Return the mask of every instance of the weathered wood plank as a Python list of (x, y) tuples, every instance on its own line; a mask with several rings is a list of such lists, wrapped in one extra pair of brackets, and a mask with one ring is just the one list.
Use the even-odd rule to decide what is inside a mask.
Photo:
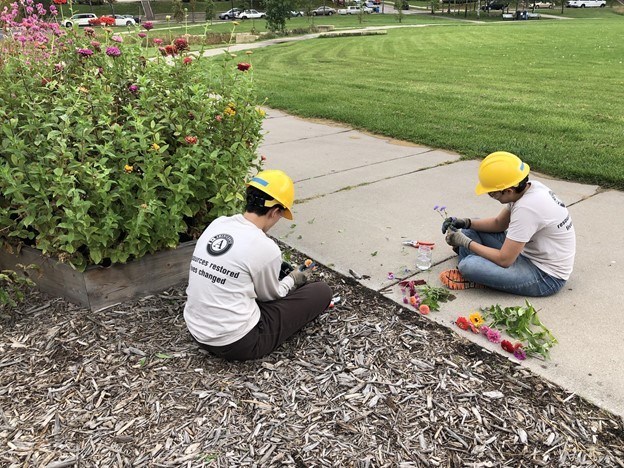
[(0, 249), (0, 268), (17, 270), (16, 264), (37, 265), (37, 269), (26, 273), (36, 283), (39, 289), (49, 294), (63, 297), (69, 301), (96, 311), (124, 301), (155, 293), (187, 281), (190, 262), (196, 241), (190, 241), (182, 244), (175, 249), (159, 252), (125, 264), (116, 264), (109, 267), (91, 266), (84, 272), (79, 272), (66, 265), (44, 256), (39, 251), (26, 246), (16, 255)]
[(123, 301), (155, 293), (176, 285), (188, 280), (190, 262), (196, 241), (192, 241), (181, 244), (178, 248), (147, 255), (138, 260), (121, 265), (114, 265), (108, 268), (96, 267), (89, 267), (85, 273), (85, 281), (90, 303), (90, 308), (95, 311)]

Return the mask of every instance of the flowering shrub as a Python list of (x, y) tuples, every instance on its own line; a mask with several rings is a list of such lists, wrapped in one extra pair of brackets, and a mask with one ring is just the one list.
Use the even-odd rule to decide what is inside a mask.
[(102, 17), (91, 19), (88, 21), (90, 25), (95, 26), (114, 26), (115, 24), (115, 19), (112, 17), (106, 16), (102, 16)]
[[(200, 56), (184, 61), (188, 42), (183, 40), (171, 45), (175, 53), (147, 61), (144, 38), (121, 41), (108, 32), (96, 42), (92, 30), (64, 30), (42, 20), (45, 10), (30, 0), (23, 0), (1, 13), (0, 24), (20, 34), (0, 42), (0, 143), (3, 157), (0, 162), (0, 221), (2, 241), (10, 245), (28, 244), (81, 270), (90, 264), (119, 263), (177, 245), (181, 239), (196, 238), (214, 217), (239, 211), (244, 198), (242, 192), (247, 175), (259, 168), (258, 148), (263, 113), (256, 105), (250, 72), (240, 72), (230, 53), (219, 64)], [(141, 34), (150, 34), (146, 22)], [(26, 17), (18, 17), (18, 11), (28, 12)]]

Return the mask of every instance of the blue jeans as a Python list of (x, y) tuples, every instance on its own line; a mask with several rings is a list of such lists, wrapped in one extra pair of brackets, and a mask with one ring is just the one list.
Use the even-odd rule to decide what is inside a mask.
[[(470, 281), (484, 285), (490, 288), (518, 295), (537, 297), (549, 296), (556, 293), (565, 285), (566, 281), (552, 276), (542, 271), (526, 257), (521, 254), (511, 266), (504, 268), (460, 246), (458, 254), (459, 258), (458, 268), (464, 278)], [(463, 229), (462, 232), (477, 243), (497, 249), (501, 249), (506, 237), (506, 232), (494, 233), (481, 232), (470, 229)]]

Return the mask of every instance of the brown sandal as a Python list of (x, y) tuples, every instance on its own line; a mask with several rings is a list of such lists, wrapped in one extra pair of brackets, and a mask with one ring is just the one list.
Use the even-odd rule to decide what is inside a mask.
[(485, 288), (485, 286), (477, 283), (466, 280), (462, 275), (458, 269), (449, 269), (451, 270), (446, 270), (440, 273), (439, 277), (442, 284), (452, 290), (461, 290), (474, 288), (478, 289)]

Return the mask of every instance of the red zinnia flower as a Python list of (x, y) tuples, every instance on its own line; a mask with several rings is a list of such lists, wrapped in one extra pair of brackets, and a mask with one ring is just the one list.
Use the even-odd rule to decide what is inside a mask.
[(177, 50), (175, 46), (173, 45), (167, 45), (164, 47), (165, 53), (165, 55), (175, 55)]
[(192, 63), (193, 59), (192, 57), (186, 57), (183, 59), (183, 63), (188, 65), (188, 64)]
[(239, 63), (238, 62), (237, 69), (241, 71), (246, 71), (250, 69), (251, 68), (251, 64), (243, 62)]
[(67, 4), (67, 0), (53, 0), (53, 3), (59, 5)]
[(153, 22), (149, 21), (147, 21), (142, 24), (142, 27), (148, 31), (154, 28), (154, 26)]
[(178, 51), (184, 51), (189, 49), (189, 45), (187, 40), (183, 38), (176, 38), (173, 42), (173, 44)]
[(501, 348), (507, 352), (512, 353), (514, 352), (514, 348), (513, 344), (509, 341), (507, 340), (505, 340), (501, 341)]
[(470, 321), (465, 317), (461, 316), (459, 317), (458, 317), (456, 321), (456, 325), (463, 330), (468, 330), (470, 327)]
[(198, 138), (195, 136), (187, 136), (186, 135), (185, 140), (188, 144), (193, 145), (197, 143), (198, 142)]

